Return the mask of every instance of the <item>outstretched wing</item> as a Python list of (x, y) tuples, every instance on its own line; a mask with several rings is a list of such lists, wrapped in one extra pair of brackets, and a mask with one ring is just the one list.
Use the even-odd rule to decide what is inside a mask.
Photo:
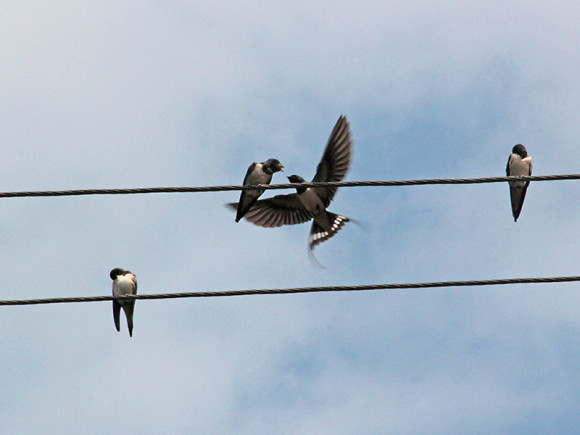
[[(284, 225), (291, 225), (298, 224), (310, 221), (313, 217), (305, 209), (297, 194), (297, 193), (285, 195), (278, 195), (268, 199), (258, 200), (244, 216), (245, 219), (259, 226), (270, 228), (278, 227)], [(236, 211), (238, 203), (231, 203), (227, 205)]]
[[(338, 120), (330, 136), (326, 147), (320, 162), (317, 167), (317, 171), (312, 181), (315, 182), (329, 182), (342, 181), (349, 169), (351, 160), (351, 150), (352, 146), (348, 121), (345, 116), (341, 115)], [(315, 190), (327, 208), (334, 196), (338, 188), (336, 187), (317, 187)]]

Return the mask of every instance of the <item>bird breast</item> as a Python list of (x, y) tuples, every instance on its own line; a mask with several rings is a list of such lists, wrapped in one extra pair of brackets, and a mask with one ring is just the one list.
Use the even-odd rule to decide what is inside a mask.
[(263, 171), (263, 164), (258, 163), (254, 169), (249, 175), (246, 181), (246, 184), (249, 185), (268, 184), (271, 179), (271, 176)]
[[(526, 176), (530, 174), (531, 163), (531, 159), (529, 156), (522, 159), (518, 154), (512, 154), (509, 167), (510, 171), (510, 176)], [(509, 183), (512, 188), (524, 188), (528, 182), (524, 181), (510, 181)]]
[(124, 276), (119, 276), (113, 286), (113, 295), (115, 296), (132, 295), (135, 287), (134, 282), (132, 275), (126, 275)]

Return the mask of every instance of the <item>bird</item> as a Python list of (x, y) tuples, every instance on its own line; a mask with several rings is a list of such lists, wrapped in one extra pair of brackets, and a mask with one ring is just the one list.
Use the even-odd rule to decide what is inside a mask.
[[(246, 214), (245, 219), (259, 226), (271, 228), (286, 225), (300, 224), (313, 220), (308, 242), (309, 250), (334, 236), (350, 219), (344, 216), (326, 211), (339, 187), (296, 187), (296, 193), (284, 195), (277, 195), (271, 198), (256, 201)], [(350, 167), (352, 147), (349, 124), (345, 116), (341, 115), (335, 125), (332, 131), (312, 182), (335, 182), (343, 180)], [(292, 175), (287, 178), (292, 183), (302, 183), (306, 181), (300, 175)], [(230, 207), (236, 209), (239, 205), (231, 202)]]
[[(275, 172), (283, 171), (283, 166), (278, 159), (271, 158), (261, 163), (253, 162), (249, 167), (243, 182), (243, 185), (249, 185), (270, 184), (272, 177)], [(253, 189), (249, 190), (242, 190), (237, 208), (237, 212), (235, 222), (239, 222), (263, 193), (265, 189)]]
[[(521, 144), (517, 144), (513, 148), (508, 160), (506, 167), (506, 176), (530, 176), (532, 173), (532, 159), (528, 154), (525, 146)], [(527, 189), (530, 183), (529, 181), (509, 181), (511, 203), (512, 213), (514, 218), (514, 222), (516, 222), (521, 212)]]
[[(110, 276), (113, 281), (112, 288), (113, 296), (137, 295), (137, 280), (135, 275), (130, 271), (119, 268), (115, 268), (110, 272)], [(135, 300), (121, 300), (113, 299), (113, 313), (114, 321), (117, 331), (120, 331), (120, 310), (122, 308), (126, 315), (129, 334), (132, 338), (133, 322), (133, 317), (135, 302)]]

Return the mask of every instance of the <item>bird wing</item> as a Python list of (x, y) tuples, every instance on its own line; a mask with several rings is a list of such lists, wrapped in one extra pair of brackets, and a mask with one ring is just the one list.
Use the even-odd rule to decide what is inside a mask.
[[(317, 171), (312, 181), (315, 182), (334, 182), (343, 180), (350, 166), (352, 145), (348, 121), (345, 116), (341, 115), (329, 137), (328, 142), (320, 162), (317, 167)], [(315, 189), (326, 207), (328, 207), (334, 196), (338, 188), (336, 187), (316, 187)]]
[[(268, 199), (258, 200), (249, 211), (245, 214), (244, 218), (249, 221), (259, 226), (270, 228), (278, 227), (284, 225), (291, 225), (298, 224), (310, 221), (313, 217), (306, 210), (296, 193), (285, 195), (278, 195)], [(238, 205), (237, 203), (231, 203), (227, 205), (236, 211)]]
[(243, 181), (244, 186), (247, 183), (248, 178), (250, 175), (254, 170), (257, 164), (257, 162), (253, 162), (249, 167)]

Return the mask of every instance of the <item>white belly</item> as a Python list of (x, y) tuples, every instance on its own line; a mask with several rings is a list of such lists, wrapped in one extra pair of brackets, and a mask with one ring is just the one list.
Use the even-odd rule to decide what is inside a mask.
[(257, 164), (253, 171), (248, 176), (245, 183), (247, 185), (269, 184), (271, 180), (272, 176), (263, 172), (261, 164)]
[(113, 286), (113, 296), (120, 296), (129, 295), (133, 294), (134, 289), (134, 285), (133, 281), (130, 277), (126, 276), (120, 276), (116, 281)]

